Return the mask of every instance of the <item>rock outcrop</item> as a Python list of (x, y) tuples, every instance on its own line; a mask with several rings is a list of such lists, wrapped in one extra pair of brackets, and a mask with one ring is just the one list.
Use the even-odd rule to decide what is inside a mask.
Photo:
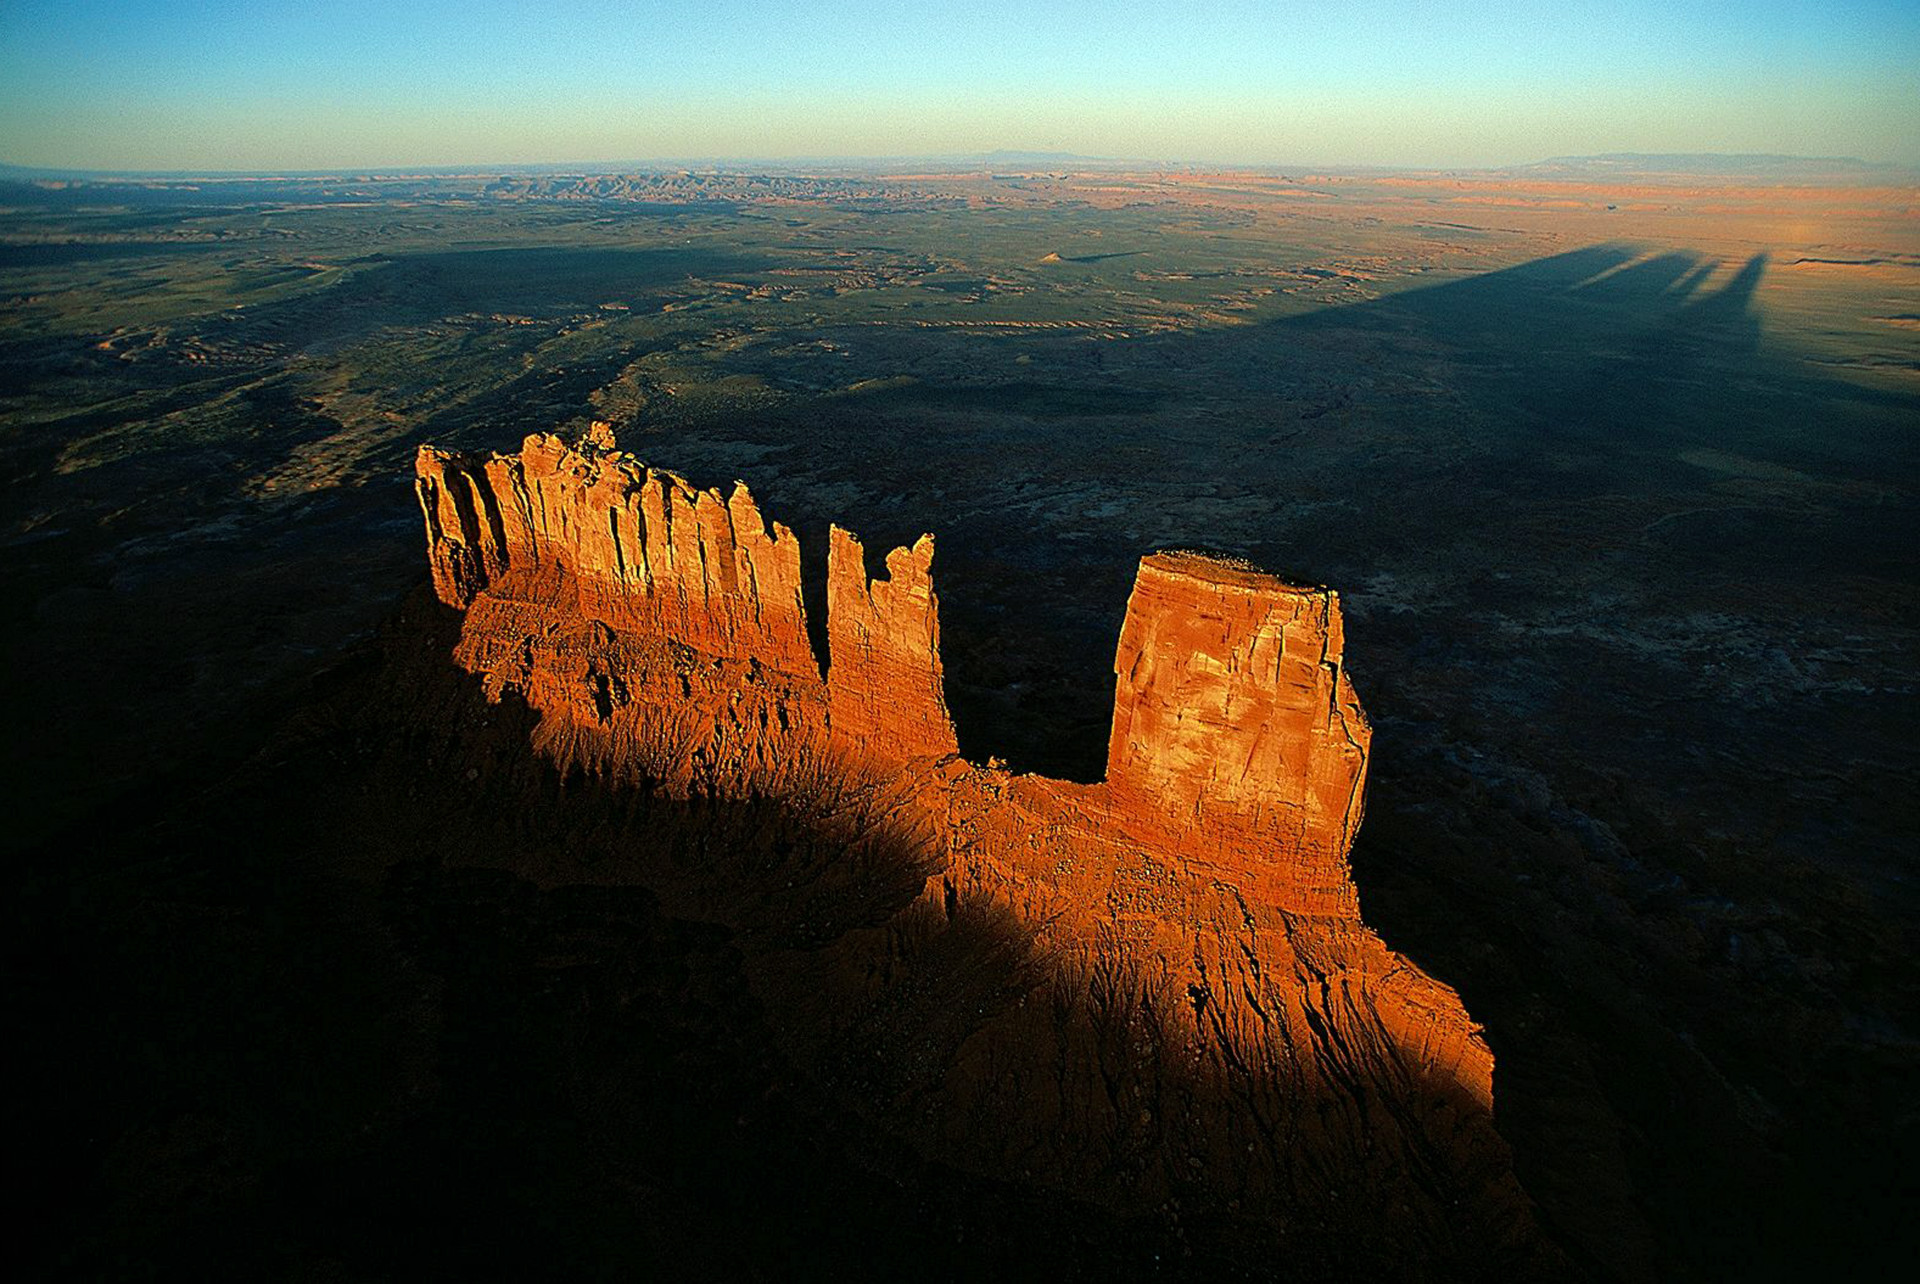
[[(824, 704), (813, 720), (780, 718), (787, 731), (806, 730), (863, 769), (942, 759), (958, 752), (943, 694), (931, 535), (886, 555), (884, 578), (870, 578), (864, 548), (852, 532), (831, 528), (827, 578), (827, 661), (823, 675), (809, 649), (797, 540), (785, 526), (767, 527), (743, 482), (726, 499), (587, 443), (576, 451), (549, 434), (528, 437), (520, 454), (476, 461), (423, 447), (417, 473), (436, 591), (448, 605), (469, 609), (480, 596), (566, 607), (569, 617), (771, 669)], [(1162, 844), (1237, 870), (1251, 894), (1290, 912), (1358, 917), (1345, 862), (1360, 815), (1370, 731), (1344, 670), (1337, 594), (1292, 586), (1242, 565), (1190, 553), (1161, 553), (1143, 559), (1120, 639), (1114, 716), (1103, 805), (1160, 834)]]
[[(1202, 1188), (1216, 1204), (1286, 1218), (1329, 1216), (1364, 1188), (1387, 1220), (1441, 1226), (1462, 1189), (1512, 1217), (1475, 1233), (1521, 1237), (1525, 1209), (1491, 1120), (1493, 1063), (1487, 1045), (1455, 993), (1392, 952), (1363, 924), (1346, 860), (1361, 814), (1370, 730), (1345, 671), (1338, 596), (1197, 553), (1161, 553), (1143, 559), (1120, 637), (1107, 779), (1091, 786), (1014, 773), (960, 758), (943, 695), (931, 536), (890, 553), (875, 577), (856, 537), (835, 527), (828, 552), (824, 666), (811, 650), (794, 533), (765, 523), (743, 484), (725, 498), (614, 452), (605, 437), (572, 447), (537, 434), (517, 454), (477, 458), (422, 447), (416, 470), (437, 594), (465, 614), (455, 658), (495, 698), (523, 698), (538, 717), (534, 745), (550, 762), (684, 798), (783, 800), (845, 830), (850, 845), (909, 853), (920, 894), (878, 920), (834, 925), (805, 957), (763, 977), (773, 1008), (814, 1013), (789, 1033), (810, 1064), (862, 1056), (861, 1102), (941, 1160), (1134, 1207)], [(1016, 997), (939, 993), (915, 970), (944, 940), (989, 923)]]
[(599, 463), (603, 455), (588, 442), (575, 452), (552, 436), (529, 437), (520, 456), (467, 461), (429, 451), (421, 454), (418, 485), (427, 521), (435, 588), (443, 602), (463, 608), (511, 571), (524, 591), (534, 579), (565, 580), (581, 613), (614, 627), (650, 632), (714, 654), (750, 656), (785, 672), (804, 673), (811, 665), (801, 598), (798, 543), (790, 531), (776, 524), (770, 535), (744, 485), (737, 485), (730, 499), (695, 489), (674, 475)]
[(938, 615), (929, 572), (935, 543), (925, 535), (911, 548), (895, 549), (886, 556), (886, 579), (869, 579), (862, 545), (853, 534), (834, 526), (830, 532), (827, 586), (828, 685), (830, 726), (834, 736), (852, 752), (871, 762), (940, 758), (957, 753), (955, 733), (946, 708), (939, 651)]
[(1150, 555), (1141, 564), (1119, 643), (1115, 708), (1106, 785), (1122, 808), (1163, 819), (1173, 833), (1237, 853), (1251, 893), (1295, 912), (1359, 916), (1346, 858), (1360, 820), (1370, 730), (1342, 665), (1343, 637), (1337, 595), (1328, 590), (1297, 588), (1243, 566), (1195, 554)]

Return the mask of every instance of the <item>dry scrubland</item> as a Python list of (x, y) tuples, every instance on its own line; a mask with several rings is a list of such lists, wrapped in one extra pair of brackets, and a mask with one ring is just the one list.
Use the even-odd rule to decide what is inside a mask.
[[(1066, 173), (201, 180), (0, 187), (0, 455), (6, 475), (0, 562), (21, 598), (6, 663), (21, 965), (46, 978), (33, 1019), (50, 1056), (35, 1129), (67, 1205), (63, 1245), (103, 1254), (198, 1253), (250, 1218), (269, 1262), (349, 1260), (357, 1250), (305, 1215), (408, 1151), (488, 1170), (575, 1172), (565, 1196), (516, 1194), (480, 1179), (408, 1216), (452, 1235), (458, 1205), (557, 1228), (547, 1251), (600, 1261), (671, 1241), (666, 1212), (629, 1235), (623, 1181), (712, 1216), (717, 1195), (665, 1161), (618, 1174), (556, 1130), (538, 1055), (489, 1073), (431, 1032), (453, 1004), (504, 993), (542, 1012), (534, 938), (572, 920), (530, 890), (334, 869), (315, 820), (376, 766), (388, 794), (436, 790), (430, 758), (315, 731), (423, 571), (409, 473), (417, 444), (510, 449), (526, 432), (612, 421), (624, 447), (707, 486), (741, 476), (818, 551), (832, 519), (887, 547), (938, 531), (947, 696), (967, 755), (1080, 781), (1102, 770), (1114, 637), (1139, 553), (1204, 546), (1343, 593), (1351, 670), (1376, 727), (1373, 786), (1354, 861), (1366, 921), (1462, 997), (1494, 1048), (1496, 1122), (1557, 1249), (1600, 1278), (1704, 1277), (1888, 1235), (1914, 1155), (1915, 434), (1920, 406), (1920, 189), (1877, 172), (1694, 176), (1564, 166), (1501, 174)], [(656, 910), (596, 904), (566, 945), (601, 960), (632, 936), (707, 979), (657, 999), (656, 1018), (689, 1031), (734, 1001), (723, 946)], [(358, 1082), (371, 1053), (292, 1085), (273, 1068), (401, 1042), (410, 1050), (394, 1084)], [(978, 1192), (930, 1217), (964, 1239), (999, 1215), (1051, 1225), (1012, 1194)], [(512, 958), (473, 963), (460, 923), (521, 921)], [(512, 1100), (511, 1125), (478, 1157), (449, 1121)], [(441, 986), (426, 1018), (399, 1000), (362, 1020), (352, 994)], [(711, 1050), (698, 1072), (753, 1091), (748, 1059)], [(1113, 1240), (1142, 1250), (1171, 1241), (1178, 1210)], [(305, 955), (289, 923), (333, 944), (346, 981)], [(827, 1124), (792, 1106), (793, 1154)], [(689, 1123), (682, 1147), (719, 1144)]]

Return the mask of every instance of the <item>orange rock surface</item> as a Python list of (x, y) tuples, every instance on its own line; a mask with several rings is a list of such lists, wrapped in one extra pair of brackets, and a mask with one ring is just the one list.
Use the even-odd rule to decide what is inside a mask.
[[(874, 577), (854, 536), (834, 528), (828, 557), (825, 672), (809, 648), (795, 535), (765, 522), (743, 484), (725, 498), (614, 452), (605, 437), (573, 447), (537, 434), (517, 454), (478, 458), (422, 447), (416, 470), (437, 594), (466, 613), (455, 659), (496, 698), (511, 691), (538, 712), (537, 749), (554, 762), (690, 797), (830, 798), (925, 857), (922, 897), (885, 926), (851, 929), (837, 946), (854, 992), (881, 995), (906, 944), (989, 909), (1046, 961), (1048, 1002), (1021, 1003), (967, 1037), (926, 1084), (881, 1103), (938, 1153), (987, 1171), (1025, 1170), (1073, 1189), (1143, 1146), (1148, 1131), (1169, 1169), (1138, 1178), (1143, 1199), (1207, 1172), (1232, 1199), (1275, 1198), (1295, 1209), (1336, 1172), (1395, 1180), (1440, 1153), (1480, 1183), (1512, 1183), (1491, 1123), (1493, 1057), (1455, 993), (1388, 949), (1362, 922), (1346, 858), (1361, 816), (1370, 730), (1345, 671), (1338, 596), (1195, 553), (1159, 553), (1142, 560), (1120, 638), (1107, 780), (1085, 785), (1014, 773), (960, 758), (943, 695), (931, 536), (890, 553)], [(1167, 1080), (1166, 1065), (1223, 1086), (1202, 1110)], [(1002, 1125), (1009, 1112), (1063, 1140), (1043, 1149)], [(1062, 1084), (1076, 1066), (1112, 1064), (1080, 1093)]]
[(1358, 909), (1345, 860), (1360, 820), (1370, 729), (1342, 666), (1343, 637), (1337, 595), (1328, 590), (1295, 588), (1262, 573), (1215, 559), (1178, 553), (1148, 556), (1141, 564), (1120, 638), (1114, 718), (1106, 787), (1124, 811), (1162, 819), (1173, 842), (1199, 841), (1214, 850), (1232, 850), (1251, 893), (1294, 912), (1358, 917)]

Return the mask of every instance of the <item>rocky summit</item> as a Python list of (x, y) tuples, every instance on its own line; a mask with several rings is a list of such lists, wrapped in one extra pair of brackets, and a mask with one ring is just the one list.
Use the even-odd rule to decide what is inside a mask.
[[(1389, 948), (1364, 923), (1346, 859), (1361, 818), (1371, 730), (1345, 670), (1339, 595), (1196, 552), (1159, 552), (1141, 559), (1119, 640), (1106, 779), (1077, 784), (963, 759), (943, 694), (932, 536), (888, 553), (877, 576), (853, 533), (832, 528), (824, 578), (824, 655), (812, 643), (797, 537), (765, 519), (743, 483), (726, 496), (635, 462), (601, 425), (577, 445), (535, 434), (515, 454), (471, 455), (421, 447), (416, 472), (436, 595), (461, 613), (452, 658), (490, 702), (528, 709), (525, 755), (602, 788), (713, 806), (761, 802), (829, 837), (849, 906), (816, 901), (804, 944), (764, 956), (752, 975), (785, 1047), (831, 1096), (929, 1160), (1135, 1217), (1173, 1208), (1232, 1227), (1246, 1243), (1298, 1247), (1364, 1224), (1378, 1252), (1449, 1271), (1547, 1264), (1494, 1122), (1494, 1058), (1456, 993)], [(659, 876), (661, 836), (641, 830), (604, 836), (612, 859), (735, 929), (756, 912), (724, 893), (737, 852), (706, 876), (683, 848)], [(966, 946), (988, 923), (1010, 964), (984, 994)], [(884, 848), (900, 894), (880, 905), (857, 882)]]

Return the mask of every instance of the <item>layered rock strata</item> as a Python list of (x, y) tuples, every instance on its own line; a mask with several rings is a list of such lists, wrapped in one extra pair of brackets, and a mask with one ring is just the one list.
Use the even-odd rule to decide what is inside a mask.
[[(551, 435), (529, 436), (520, 455), (475, 460), (423, 447), (417, 472), (436, 592), (451, 607), (532, 600), (570, 608), (571, 617), (770, 669), (825, 706), (798, 725), (866, 767), (942, 759), (958, 752), (943, 694), (931, 535), (886, 555), (884, 578), (870, 577), (864, 547), (848, 530), (831, 528), (827, 576), (827, 664), (822, 675), (809, 648), (796, 537), (777, 522), (770, 532), (743, 482), (726, 497), (587, 445), (574, 451)], [(1162, 553), (1143, 558), (1120, 639), (1108, 775), (1099, 803), (1181, 845), (1227, 854), (1258, 898), (1294, 912), (1358, 917), (1345, 859), (1359, 822), (1370, 730), (1342, 666), (1343, 635), (1336, 593), (1304, 589), (1231, 562), (1189, 553)]]
[(1119, 807), (1132, 813), (1156, 816), (1175, 833), (1196, 835), (1235, 852), (1250, 893), (1295, 912), (1359, 917), (1346, 859), (1360, 820), (1370, 729), (1342, 665), (1343, 637), (1337, 595), (1326, 589), (1300, 589), (1245, 567), (1192, 554), (1170, 553), (1143, 558), (1127, 610), (1115, 666), (1118, 678), (1106, 784)]
[[(537, 715), (536, 748), (554, 763), (684, 797), (784, 799), (845, 824), (851, 841), (909, 853), (922, 893), (878, 923), (848, 923), (768, 982), (770, 997), (836, 996), (791, 1036), (818, 1063), (864, 1049), (863, 1101), (939, 1156), (991, 1173), (1016, 1172), (1100, 1199), (1153, 1201), (1201, 1184), (1223, 1204), (1293, 1211), (1328, 1208), (1356, 1178), (1399, 1192), (1419, 1172), (1429, 1199), (1392, 1195), (1394, 1217), (1445, 1219), (1443, 1189), (1497, 1190), (1512, 1209), (1523, 1207), (1491, 1123), (1493, 1058), (1456, 994), (1386, 948), (1362, 922), (1346, 858), (1360, 819), (1370, 730), (1345, 671), (1338, 596), (1195, 553), (1161, 553), (1143, 559), (1119, 642), (1107, 779), (1091, 786), (1014, 773), (960, 758), (943, 695), (931, 537), (889, 553), (876, 577), (857, 538), (835, 527), (828, 551), (824, 667), (811, 651), (794, 533), (764, 520), (743, 484), (724, 497), (619, 455), (605, 438), (571, 447), (541, 434), (515, 454), (478, 458), (422, 447), (416, 468), (437, 595), (465, 613), (455, 658), (496, 698), (523, 698)], [(935, 941), (990, 920), (1017, 995), (922, 994), (913, 960), (940, 956)]]

